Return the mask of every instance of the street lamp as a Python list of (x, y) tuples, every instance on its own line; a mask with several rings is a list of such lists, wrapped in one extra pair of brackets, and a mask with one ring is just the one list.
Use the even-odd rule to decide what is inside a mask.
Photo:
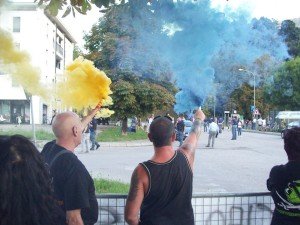
[(237, 70), (249, 73), (253, 75), (254, 81), (254, 86), (253, 84), (254, 88), (254, 116), (255, 114), (256, 106), (255, 101), (256, 103), (256, 83), (255, 79), (256, 79), (255, 73), (252, 72), (248, 70), (241, 68), (240, 68)]

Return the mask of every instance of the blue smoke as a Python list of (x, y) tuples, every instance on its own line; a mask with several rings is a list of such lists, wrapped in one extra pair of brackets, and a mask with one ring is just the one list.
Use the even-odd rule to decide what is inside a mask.
[(176, 94), (176, 104), (174, 108), (177, 113), (190, 111), (203, 104), (208, 96), (218, 93), (223, 98), (218, 102), (225, 102), (232, 91), (244, 83), (251, 81), (251, 74), (239, 72), (238, 68), (245, 68), (251, 71), (255, 71), (260, 69), (256, 63), (258, 59), (268, 56), (263, 64), (265, 68), (272, 67), (288, 57), (287, 49), (282, 38), (279, 36), (276, 22), (266, 18), (254, 19), (249, 18), (250, 13), (245, 10), (234, 12), (229, 11), (222, 13), (210, 7), (210, 0), (188, 1), (157, 0), (148, 5), (144, 1), (130, 0), (128, 9), (122, 16), (124, 32), (131, 33), (135, 39), (128, 44), (128, 40), (120, 41), (118, 51), (120, 69), (130, 70), (145, 78), (163, 79), (170, 69), (173, 74), (172, 78), (180, 91)]

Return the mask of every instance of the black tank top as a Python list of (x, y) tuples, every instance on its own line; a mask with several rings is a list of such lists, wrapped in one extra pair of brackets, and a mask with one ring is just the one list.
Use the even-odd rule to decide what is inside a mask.
[(186, 157), (181, 151), (175, 151), (174, 157), (165, 163), (156, 163), (152, 161), (148, 161), (141, 163), (147, 172), (149, 177), (149, 189), (142, 203), (140, 215), (140, 225), (194, 225), (194, 216), (191, 202), (192, 194), (193, 175), (190, 166)]

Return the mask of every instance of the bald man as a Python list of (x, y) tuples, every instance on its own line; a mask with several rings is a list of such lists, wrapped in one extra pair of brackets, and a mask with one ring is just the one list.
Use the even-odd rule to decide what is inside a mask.
[(85, 167), (75, 154), (73, 154), (76, 147), (81, 143), (82, 133), (84, 129), (96, 113), (100, 107), (97, 107), (91, 111), (88, 116), (81, 121), (78, 115), (72, 112), (66, 112), (58, 114), (55, 118), (52, 125), (52, 129), (57, 139), (46, 144), (41, 153), (49, 167), (51, 176), (53, 177), (53, 182), (54, 194), (59, 204), (66, 214), (66, 221), (68, 225), (92, 225), (96, 223), (98, 218), (98, 205), (95, 194), (95, 190), (93, 180)]

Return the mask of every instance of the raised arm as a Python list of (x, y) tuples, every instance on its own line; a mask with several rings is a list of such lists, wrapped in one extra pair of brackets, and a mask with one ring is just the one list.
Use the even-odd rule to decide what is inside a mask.
[(87, 127), (87, 126), (92, 120), (94, 116), (95, 116), (97, 112), (101, 107), (101, 101), (95, 108), (90, 111), (88, 115), (84, 117), (81, 121), (82, 125), (83, 128)]
[(195, 152), (200, 135), (201, 131), (201, 127), (203, 122), (205, 118), (205, 115), (200, 108), (195, 112), (194, 117), (195, 120), (192, 126), (191, 130), (188, 137), (187, 137), (182, 145), (179, 149), (181, 151), (187, 156), (189, 163), (193, 171), (193, 168)]

